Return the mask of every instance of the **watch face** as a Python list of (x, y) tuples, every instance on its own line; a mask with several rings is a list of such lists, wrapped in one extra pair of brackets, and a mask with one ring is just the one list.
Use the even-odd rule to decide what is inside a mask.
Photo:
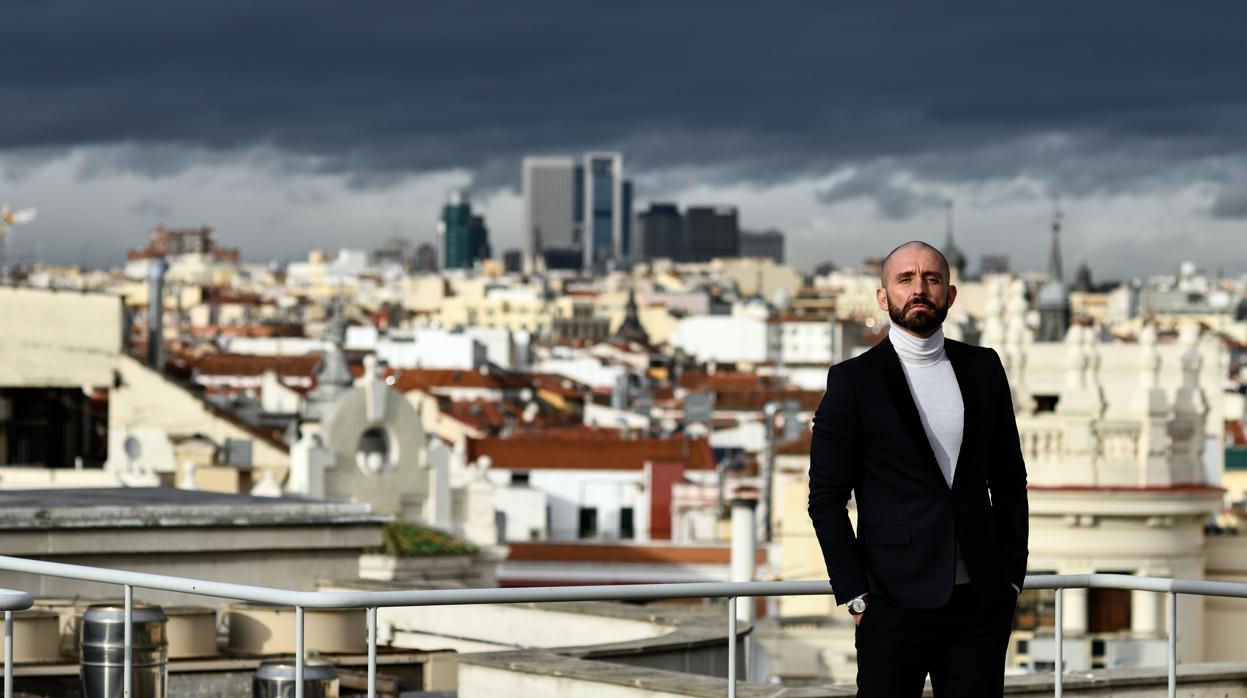
[(849, 606), (850, 610), (854, 613), (860, 613), (864, 612), (866, 606), (866, 602), (862, 599), (855, 599), (850, 602)]

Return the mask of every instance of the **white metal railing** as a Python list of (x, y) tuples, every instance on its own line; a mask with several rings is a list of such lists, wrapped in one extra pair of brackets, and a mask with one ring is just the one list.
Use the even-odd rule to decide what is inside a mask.
[[(736, 601), (740, 597), (822, 595), (833, 591), (827, 581), (800, 581), (654, 584), (363, 592), (305, 592), (0, 556), (0, 570), (118, 585), (124, 588), (125, 617), (123, 698), (129, 698), (131, 677), (131, 617), (134, 588), (182, 593), (296, 608), (295, 696), (303, 698), (304, 639), (304, 608), (362, 609), (366, 611), (368, 652), (368, 696), (376, 697), (377, 608), (580, 601), (635, 601), (680, 598), (726, 598), (728, 621), (728, 696), (736, 697)], [(1055, 628), (1056, 659), (1054, 671), (1055, 696), (1062, 696), (1063, 654), (1063, 590), (1101, 588), (1165, 593), (1168, 597), (1168, 696), (1176, 696), (1177, 595), (1181, 594), (1247, 598), (1247, 583), (1143, 577), (1112, 574), (1032, 575), (1026, 578), (1025, 589), (1056, 589)], [(30, 608), (35, 599), (26, 592), (0, 590), (0, 609), (5, 610), (5, 698), (12, 698), (12, 612)]]

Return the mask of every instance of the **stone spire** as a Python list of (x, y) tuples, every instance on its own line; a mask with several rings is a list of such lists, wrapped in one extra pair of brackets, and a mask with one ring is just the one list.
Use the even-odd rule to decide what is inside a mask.
[(639, 314), (634, 287), (630, 287), (624, 320), (611, 338), (613, 340), (639, 344), (645, 346), (649, 346), (649, 337), (639, 319)]
[(1058, 200), (1054, 205), (1053, 221), (1051, 226), (1052, 234), (1048, 265), (1048, 274), (1052, 279), (1063, 283), (1063, 266), (1059, 242), (1063, 216)]
[(942, 251), (949, 264), (950, 269), (955, 269), (959, 278), (963, 278), (967, 264), (966, 256), (957, 246), (954, 240), (954, 219), (953, 210), (954, 202), (950, 199), (945, 201), (945, 209), (946, 237)]

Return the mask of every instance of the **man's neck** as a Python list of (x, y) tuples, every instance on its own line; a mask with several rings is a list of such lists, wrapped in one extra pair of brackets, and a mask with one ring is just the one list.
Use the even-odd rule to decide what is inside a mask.
[(902, 363), (913, 365), (931, 365), (942, 360), (944, 356), (944, 337), (941, 328), (937, 327), (934, 331), (924, 337), (892, 322), (889, 334), (894, 348)]
[(941, 330), (942, 330), (942, 324), (939, 326), (924, 334), (919, 333), (897, 324), (893, 322), (892, 326), (918, 339), (928, 339)]

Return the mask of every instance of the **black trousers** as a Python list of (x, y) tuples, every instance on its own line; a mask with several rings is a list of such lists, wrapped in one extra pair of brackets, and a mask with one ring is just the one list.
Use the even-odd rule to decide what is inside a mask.
[(937, 609), (905, 609), (873, 594), (855, 632), (858, 662), (857, 685), (859, 698), (904, 698), (922, 696), (926, 675), (931, 677), (934, 696), (938, 698), (993, 698), (1003, 695), (1004, 665), (1016, 602), (1013, 594), (1004, 594), (1005, 599), (990, 605), (980, 602), (969, 584), (956, 585), (948, 605)]

